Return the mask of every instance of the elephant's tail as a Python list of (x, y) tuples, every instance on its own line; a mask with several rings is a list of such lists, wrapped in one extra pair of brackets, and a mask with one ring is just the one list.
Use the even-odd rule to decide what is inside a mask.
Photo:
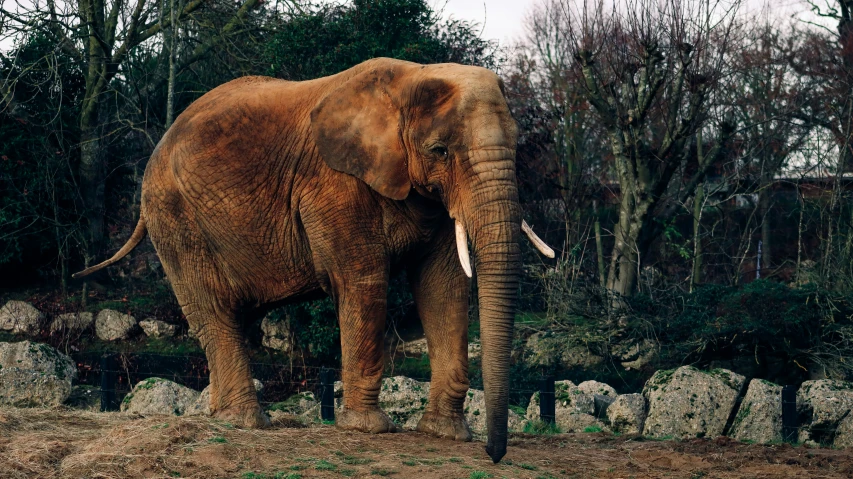
[(113, 264), (119, 261), (138, 245), (146, 235), (146, 223), (143, 217), (141, 216), (130, 238), (124, 246), (111, 258), (97, 265), (85, 269), (85, 270), (73, 274), (71, 278), (79, 278), (90, 274)]

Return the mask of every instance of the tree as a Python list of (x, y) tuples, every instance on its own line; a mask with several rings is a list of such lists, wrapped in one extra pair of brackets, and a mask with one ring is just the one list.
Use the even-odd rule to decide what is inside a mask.
[[(126, 4), (123, 0), (83, 0), (77, 3), (58, 3), (54, 0), (19, 3), (15, 11), (0, 8), (5, 23), (9, 29), (27, 36), (34, 29), (81, 66), (86, 88), (80, 102), (78, 117), (79, 139), (79, 161), (76, 173), (83, 215), (86, 221), (86, 233), (80, 238), (85, 244), (88, 259), (99, 254), (104, 235), (104, 224), (106, 164), (106, 142), (109, 135), (107, 112), (111, 83), (123, 70), (129, 56), (139, 45), (153, 40), (165, 30), (183, 23), (211, 0), (188, 0), (180, 11), (167, 14), (158, 10), (168, 7), (155, 0), (137, 0), (135, 5)], [(222, 29), (223, 34), (231, 34), (260, 0), (245, 0)], [(189, 64), (203, 57), (222, 39), (218, 36), (213, 36), (199, 43), (185, 61)], [(4, 97), (15, 94), (14, 89), (7, 84), (3, 89)]]
[(697, 135), (703, 131), (712, 132), (711, 121), (715, 116), (714, 94), (725, 69), (731, 34), (735, 26), (736, 2), (730, 5), (721, 2), (629, 0), (617, 2), (608, 11), (602, 2), (585, 2), (579, 7), (567, 0), (552, 0), (547, 8), (540, 10), (538, 22), (549, 22), (556, 26), (562, 47), (571, 54), (571, 61), (562, 65), (569, 72), (564, 75), (579, 78), (585, 99), (591, 107), (604, 131), (620, 191), (619, 216), (613, 232), (615, 240), (610, 259), (607, 288), (622, 295), (632, 295), (636, 289), (639, 270), (650, 245), (661, 233), (668, 217), (693, 194), (709, 169), (720, 159), (730, 128), (724, 123), (706, 138), (714, 138), (703, 148), (697, 148)]

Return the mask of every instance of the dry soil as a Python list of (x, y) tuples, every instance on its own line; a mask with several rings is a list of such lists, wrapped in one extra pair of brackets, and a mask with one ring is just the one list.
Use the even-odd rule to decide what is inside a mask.
[(285, 422), (267, 430), (243, 430), (207, 418), (144, 417), (115, 413), (96, 413), (80, 411), (0, 408), (0, 478), (122, 478), (165, 477), (273, 479), (363, 477), (484, 479), (489, 478), (853, 478), (853, 451), (772, 445), (743, 444), (725, 438), (682, 441), (654, 441), (598, 433), (543, 436), (513, 435), (506, 458), (498, 465), (490, 463), (481, 442), (459, 443), (411, 432), (379, 435), (344, 432), (327, 425), (301, 427)]

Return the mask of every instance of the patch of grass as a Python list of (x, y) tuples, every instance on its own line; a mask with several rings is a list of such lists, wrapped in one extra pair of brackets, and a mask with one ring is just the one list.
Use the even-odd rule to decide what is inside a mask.
[(470, 479), (485, 479), (493, 477), (490, 473), (483, 471), (475, 470), (470, 473), (469, 478)]
[(221, 436), (216, 436), (207, 440), (210, 443), (217, 443), (221, 444), (228, 443), (227, 439)]
[(451, 463), (463, 463), (464, 461), (463, 459), (455, 457), (452, 457), (447, 460)]
[(588, 426), (584, 428), (583, 432), (586, 433), (597, 433), (602, 431), (602, 427), (593, 425), (592, 426)]
[(303, 475), (296, 473), (289, 473), (285, 474), (284, 472), (278, 472), (274, 477), (274, 479), (301, 479)]
[(327, 471), (332, 471), (336, 470), (338, 466), (334, 464), (327, 461), (321, 459), (321, 460), (316, 461), (318, 462), (314, 465), (316, 470)]
[(523, 429), (523, 432), (528, 434), (545, 435), (551, 435), (558, 434), (562, 432), (556, 424), (552, 424), (539, 420), (535, 420), (526, 422)]
[(519, 468), (527, 470), (534, 470), (534, 471), (538, 469), (536, 466), (524, 463), (519, 463), (518, 466)]
[(357, 471), (354, 469), (343, 468), (338, 471), (341, 475), (348, 477), (354, 476), (355, 475)]
[(407, 459), (402, 461), (402, 464), (408, 466), (416, 466), (417, 464), (418, 463), (414, 460), (410, 459)]
[(361, 458), (353, 456), (344, 456), (342, 460), (343, 463), (349, 465), (361, 465), (368, 464), (375, 461), (373, 459), (367, 458)]
[(265, 474), (252, 472), (247, 472), (239, 476), (243, 479), (267, 479), (267, 477)]
[(372, 469), (370, 473), (371, 475), (384, 476), (388, 476), (396, 473), (398, 471), (381, 468), (377, 469)]
[(295, 471), (304, 470), (306, 466), (302, 465), (294, 465), (289, 467), (290, 470)]

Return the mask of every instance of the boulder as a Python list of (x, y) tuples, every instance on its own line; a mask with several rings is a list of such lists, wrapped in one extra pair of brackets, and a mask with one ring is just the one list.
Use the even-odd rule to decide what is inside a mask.
[[(606, 429), (605, 425), (594, 416), (594, 399), (592, 395), (584, 393), (571, 381), (566, 380), (555, 382), (555, 422), (562, 432), (582, 432), (590, 427), (597, 427), (602, 430)], [(532, 395), (525, 417), (529, 421), (536, 421), (540, 420), (539, 392)]]
[(603, 357), (593, 354), (586, 346), (567, 344), (567, 338), (551, 332), (537, 332), (530, 336), (525, 343), (525, 361), (529, 366), (550, 367), (557, 365), (567, 369), (577, 368), (586, 369), (598, 366), (604, 361)]
[(272, 319), (269, 314), (262, 319), (261, 327), (263, 334), (262, 345), (266, 347), (287, 353), (293, 352), (293, 339), (290, 327), (289, 319), (285, 318), (277, 321)]
[[(804, 381), (797, 393), (797, 410), (801, 427), (798, 439), (802, 442), (811, 440), (821, 444), (830, 444), (844, 420), (853, 414), (853, 383), (837, 380), (821, 379), (823, 380)], [(845, 438), (840, 442), (846, 442)]]
[[(188, 407), (184, 413), (184, 415), (191, 416), (201, 415), (208, 416), (211, 414), (210, 409), (210, 386), (208, 385), (198, 395), (194, 402)], [(258, 379), (253, 379), (254, 386), (259, 395), (262, 393), (263, 385)]]
[(657, 343), (651, 340), (644, 339), (615, 343), (611, 348), (611, 354), (620, 365), (627, 370), (637, 370), (642, 368), (652, 362), (657, 356), (659, 352), (659, 347)]
[(839, 424), (836, 431), (836, 435), (833, 443), (833, 447), (838, 448), (848, 448), (853, 447), (853, 413), (846, 416)]
[(383, 378), (379, 396), (379, 405), (394, 421), (405, 429), (414, 429), (424, 412), (429, 396), (430, 382), (422, 382), (403, 376), (398, 376), (390, 378)]
[(96, 334), (101, 340), (108, 341), (112, 341), (126, 339), (130, 336), (137, 324), (136, 319), (132, 316), (112, 310), (106, 309), (99, 312), (96, 318), (95, 325)]
[(592, 395), (599, 395), (608, 396), (614, 399), (618, 394), (615, 389), (607, 384), (592, 380), (585, 381), (577, 385), (578, 390), (585, 394)]
[(577, 386), (580, 391), (593, 397), (594, 407), (594, 416), (597, 418), (604, 418), (606, 415), (606, 411), (610, 404), (614, 401), (618, 394), (615, 389), (608, 385), (597, 381), (590, 380), (581, 383)]
[(477, 342), (469, 342), (468, 347), (468, 356), (469, 360), (480, 358), (482, 349), (481, 343)]
[[(476, 389), (470, 389), (467, 393), (463, 409), (467, 422), (472, 433), (476, 435), (483, 435), (487, 434), (486, 410), (485, 396), (484, 391)], [(508, 427), (509, 431), (522, 431), (524, 423), (524, 417), (512, 410), (508, 410)]]
[(421, 338), (410, 341), (405, 341), (397, 343), (396, 348), (398, 351), (410, 356), (414, 356), (417, 357), (428, 353), (428, 347), (426, 338)]
[(71, 382), (77, 375), (75, 363), (67, 356), (45, 344), (24, 341), (15, 343), (0, 343), (0, 404), (22, 407), (40, 406), (45, 407), (55, 407), (63, 403), (71, 393)]
[(181, 416), (187, 413), (197, 401), (199, 397), (199, 392), (168, 380), (160, 378), (152, 377), (138, 383), (123, 400), (120, 407), (122, 412), (134, 413), (144, 415), (168, 415)]
[(50, 333), (55, 334), (63, 332), (81, 332), (90, 328), (94, 321), (94, 315), (89, 312), (82, 312), (78, 313), (67, 313), (56, 316), (50, 325)]
[(623, 434), (640, 434), (643, 430), (644, 423), (646, 418), (646, 401), (642, 394), (624, 394), (616, 397), (607, 409), (606, 413), (611, 430)]
[(320, 410), (320, 402), (317, 400), (312, 392), (301, 392), (290, 397), (284, 401), (272, 404), (268, 410), (271, 416), (275, 413), (279, 413), (300, 416), (304, 416), (313, 419), (319, 418)]
[(176, 326), (153, 318), (148, 318), (139, 322), (139, 324), (146, 336), (158, 338), (163, 337), (171, 337), (175, 336), (176, 330)]
[(657, 437), (672, 437), (684, 439), (698, 437), (716, 437), (722, 435), (727, 422), (745, 378), (728, 370), (720, 369), (705, 372), (690, 366), (684, 366), (675, 370), (657, 371), (647, 382), (642, 392), (648, 402), (649, 408), (643, 431), (644, 436)]
[(8, 301), (0, 310), (0, 329), (10, 331), (16, 334), (21, 334), (32, 335), (38, 333), (45, 316), (40, 311), (30, 304), (22, 301)]
[(733, 422), (729, 436), (737, 440), (764, 443), (777, 442), (782, 440), (782, 412), (781, 395), (782, 387), (762, 379), (756, 379), (751, 381)]

